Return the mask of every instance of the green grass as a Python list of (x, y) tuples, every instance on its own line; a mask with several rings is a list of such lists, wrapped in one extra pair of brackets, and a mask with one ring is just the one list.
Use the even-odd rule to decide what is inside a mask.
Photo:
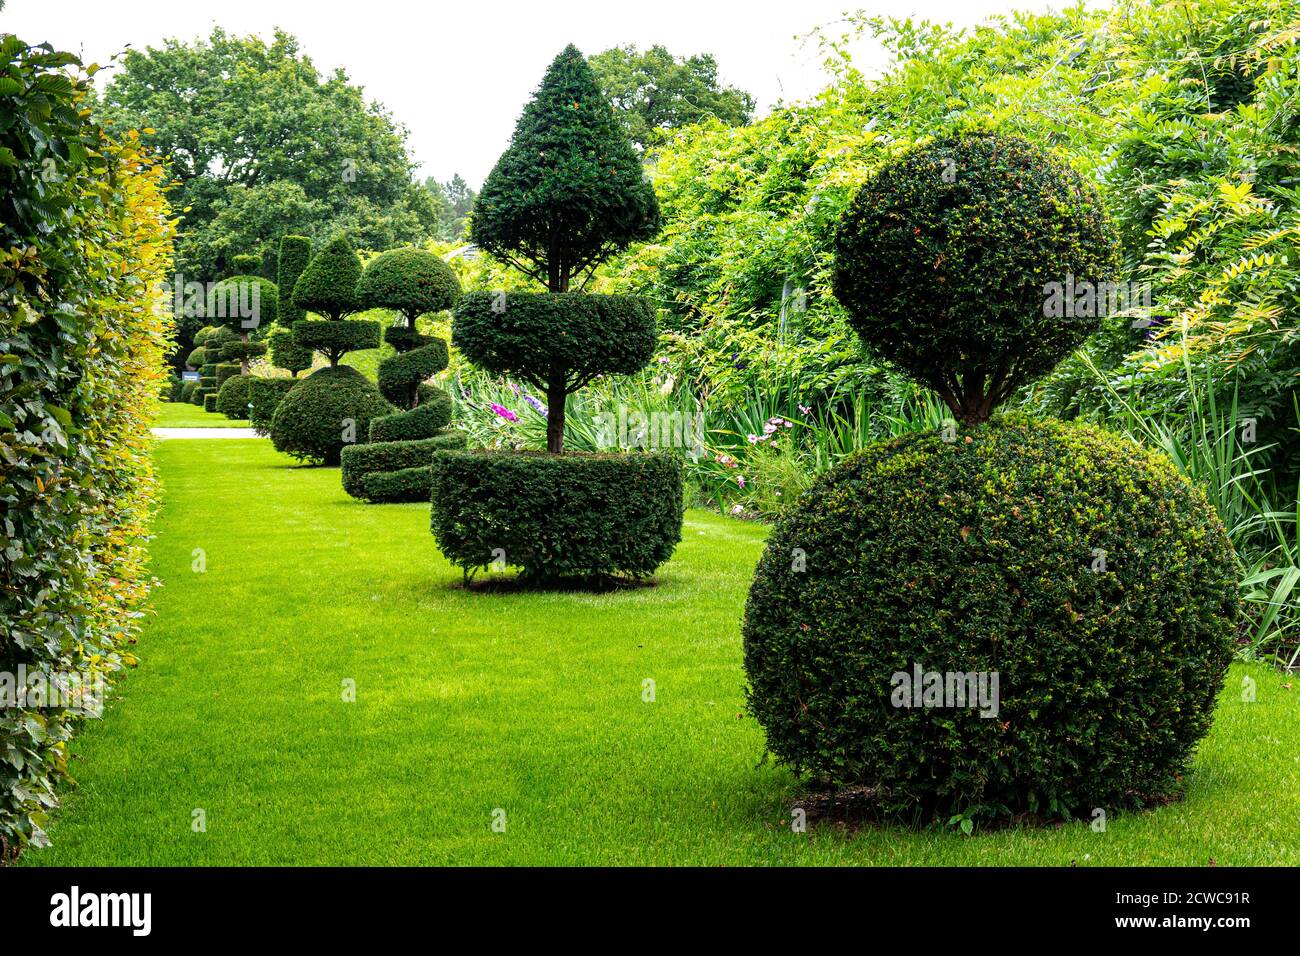
[(203, 408), (189, 403), (169, 402), (160, 402), (158, 418), (155, 427), (212, 428), (250, 428), (248, 420), (233, 420), (219, 414), (206, 412)]
[[(474, 593), (455, 587), (462, 576), (435, 551), (425, 505), (366, 506), (341, 493), (337, 470), (295, 467), (261, 440), (163, 442), (157, 453), (167, 497), (154, 544), (154, 570), (163, 582), (138, 649), (143, 664), (125, 680), (102, 721), (91, 722), (75, 742), (72, 771), (79, 780), (50, 826), (53, 849), (25, 853), (24, 864), (1070, 864), (1300, 864), (1300, 700), (1265, 666), (1235, 666), (1212, 733), (1200, 750), (1185, 802), (1111, 821), (1103, 834), (1080, 824), (984, 834), (873, 828), (850, 837), (832, 826), (791, 833), (787, 806), (798, 783), (788, 771), (763, 761), (762, 731), (743, 713), (739, 617), (765, 529), (692, 510), (679, 551), (651, 588), (604, 594)], [(1256, 703), (1240, 701), (1243, 674), (1258, 682)], [(191, 832), (191, 813), (206, 810), (207, 833)], [(495, 807), (506, 810), (506, 832), (489, 829)], [(343, 680), (356, 680), (356, 703), (341, 700)], [(642, 702), (644, 679), (656, 681), (657, 701)], [(204, 574), (191, 570), (197, 547), (207, 556)]]

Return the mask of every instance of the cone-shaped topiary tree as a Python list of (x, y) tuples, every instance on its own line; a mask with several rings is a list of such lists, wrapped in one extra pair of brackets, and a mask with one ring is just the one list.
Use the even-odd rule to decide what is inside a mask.
[(381, 330), (377, 322), (366, 321), (345, 321), (344, 317), (361, 309), (357, 287), (363, 270), (360, 261), (346, 237), (338, 236), (329, 242), (309, 263), (294, 285), (293, 302), (299, 308), (324, 316), (327, 322), (297, 321), (292, 326), (296, 341), (302, 346), (324, 354), (332, 366), (337, 367), (341, 356), (351, 351), (379, 347)]
[(460, 283), (453, 270), (441, 258), (425, 250), (409, 248), (386, 251), (367, 262), (358, 289), (362, 307), (394, 310), (404, 318), (402, 324), (385, 329), (385, 338), (398, 354), (379, 363), (378, 380), (380, 391), (399, 411), (371, 420), (368, 444), (343, 449), (341, 459), (343, 488), (351, 495), (373, 501), (428, 501), (431, 487), (429, 460), (434, 450), (465, 447), (465, 436), (445, 429), (451, 420), (452, 402), (447, 393), (427, 380), (448, 365), (448, 348), (442, 339), (418, 332), (415, 321), (422, 315), (448, 310), (460, 295)]
[[(477, 200), (471, 224), (471, 238), (476, 244), (546, 285), (551, 293), (564, 293), (613, 254), (657, 234), (660, 224), (657, 200), (636, 153), (601, 91), (585, 57), (571, 44), (556, 57), (518, 121), (512, 141), (487, 178)], [(549, 451), (562, 452), (566, 396), (586, 383), (567, 363), (566, 344), (554, 341), (554, 328), (539, 328), (530, 335), (535, 340), (537, 365), (530, 370), (530, 380), (547, 393)], [(597, 352), (602, 341), (613, 345), (612, 335), (585, 347)], [(469, 359), (479, 364), (481, 356), (467, 350)], [(612, 367), (609, 372), (636, 371)], [(558, 347), (552, 355), (547, 344)]]
[(1224, 527), (1206, 499), (1165, 457), (1093, 427), (1010, 415), (986, 419), (1015, 386), (1045, 372), (1097, 324), (1094, 313), (1050, 318), (1044, 302), (1071, 275), (1076, 287), (1109, 279), (1113, 247), (1096, 192), (1054, 157), (1018, 139), (965, 133), (916, 149), (865, 185), (844, 215), (836, 244), (835, 287), (866, 347), (940, 392), (966, 428), (912, 434), (872, 446), (824, 475), (777, 524), (755, 575), (742, 624), (749, 707), (765, 730), (770, 752), (824, 784), (860, 786), (884, 817), (925, 822), (1023, 816), (1057, 818), (1142, 807), (1170, 795), (1210, 722), (1232, 653), (1238, 606), (1236, 567)]
[(580, 294), (581, 285), (603, 261), (637, 241), (653, 238), (659, 227), (658, 205), (638, 158), (581, 53), (570, 44), (556, 57), (518, 122), (510, 145), (489, 175), (477, 201), (471, 227), (473, 242), (545, 285), (549, 292), (466, 295), (454, 312), (453, 341), (470, 361), (492, 373), (515, 375), (543, 391), (547, 399), (547, 456), (439, 452), (433, 465), (433, 530), (444, 553), (468, 572), (500, 558), (535, 579), (649, 574), (670, 556), (680, 537), (682, 514), (681, 462), (673, 455), (563, 455), (566, 397), (601, 373), (632, 374), (650, 362), (657, 337), (654, 308), (640, 299)]
[(293, 295), (296, 283), (311, 261), (311, 242), (305, 236), (287, 235), (281, 238), (278, 252), (276, 280), (279, 292), (280, 311), (278, 321), (284, 328), (292, 328), (293, 323), (305, 318), (305, 310), (294, 302)]

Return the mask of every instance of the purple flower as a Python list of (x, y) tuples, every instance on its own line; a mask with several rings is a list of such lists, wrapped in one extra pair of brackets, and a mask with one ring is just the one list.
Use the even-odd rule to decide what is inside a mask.
[(745, 487), (745, 477), (742, 475), (738, 475), (736, 480), (739, 488), (743, 490)]
[(811, 407), (800, 404), (798, 407), (801, 413), (806, 416), (810, 415), (812, 410)]
[(501, 405), (495, 403), (491, 403), (491, 407), (495, 414), (504, 419), (511, 422), (515, 422), (519, 419), (515, 413)]
[(522, 397), (531, 407), (543, 417), (548, 417), (548, 412), (547, 407), (536, 398), (530, 394), (525, 392)]

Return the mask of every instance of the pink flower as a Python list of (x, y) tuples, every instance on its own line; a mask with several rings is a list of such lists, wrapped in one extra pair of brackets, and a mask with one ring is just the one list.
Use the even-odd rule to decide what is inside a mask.
[(746, 484), (744, 475), (738, 475), (736, 480), (739, 488), (744, 489)]
[(742, 514), (744, 509), (742, 505), (736, 504), (731, 510), (731, 514), (736, 515)]
[(519, 418), (514, 412), (496, 403), (491, 403), (491, 407), (495, 414), (504, 419), (511, 422), (516, 422)]

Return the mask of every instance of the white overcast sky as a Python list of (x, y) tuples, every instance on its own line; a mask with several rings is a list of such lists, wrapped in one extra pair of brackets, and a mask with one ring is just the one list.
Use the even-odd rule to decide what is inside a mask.
[[(294, 34), (322, 73), (339, 66), (409, 129), (409, 147), (423, 174), (443, 180), (458, 172), (477, 188), (507, 144), (520, 110), (551, 60), (569, 41), (588, 54), (630, 42), (643, 49), (658, 42), (677, 55), (705, 52), (715, 54), (723, 80), (755, 94), (761, 114), (779, 100), (796, 101), (818, 92), (826, 82), (814, 44), (802, 45), (796, 37), (841, 20), (845, 10), (863, 8), (872, 14), (919, 17), (965, 25), (1014, 9), (1061, 9), (1063, 0), (800, 0), (776, 3), (766, 0), (531, 0), (467, 0), (421, 3), (416, 0), (199, 0), (133, 0), (125, 5), (97, 0), (9, 0), (0, 16), (0, 32), (13, 32), (28, 43), (48, 42), (102, 64), (129, 45), (143, 49), (170, 37), (193, 39), (220, 25), (231, 33), (270, 36), (275, 26)], [(863, 46), (855, 60), (870, 72), (886, 63), (882, 51)]]

